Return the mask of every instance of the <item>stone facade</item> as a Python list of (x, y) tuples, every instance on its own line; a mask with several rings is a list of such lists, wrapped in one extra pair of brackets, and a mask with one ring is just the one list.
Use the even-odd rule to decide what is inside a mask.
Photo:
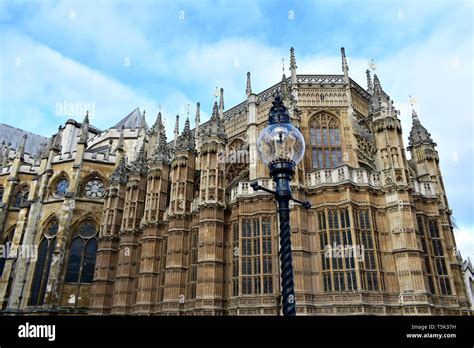
[[(349, 77), (347, 59), (342, 48), (342, 75), (298, 75), (293, 48), (290, 57), (290, 77), (283, 76), (279, 83), (258, 94), (252, 92), (251, 75), (247, 73), (246, 100), (224, 112), (223, 89), (209, 121), (200, 124), (200, 103), (196, 109), (196, 128), (191, 130), (188, 118), (181, 133), (177, 116), (174, 141), (168, 142), (160, 113), (151, 129), (146, 123), (144, 115), (137, 109), (111, 128), (101, 131), (91, 126), (87, 114), (82, 124), (70, 119), (40, 148), (24, 151), (29, 138), (23, 137), (16, 148), (2, 143), (0, 154), (0, 221), (1, 243), (11, 245), (9, 256), (0, 260), (0, 302), (3, 313), (22, 312), (160, 315), (275, 315), (280, 312), (279, 283), (279, 243), (275, 199), (265, 191), (253, 192), (249, 183), (256, 180), (265, 187), (274, 187), (268, 170), (257, 158), (256, 139), (266, 124), (273, 97), (277, 90), (290, 110), (292, 121), (303, 133), (307, 145), (304, 160), (298, 165), (291, 185), (296, 198), (309, 201), (312, 206), (308, 211), (298, 205), (291, 205), (293, 259), (297, 314), (462, 315), (470, 315), (470, 306), (463, 277), (461, 260), (457, 254), (449, 208), (434, 142), (414, 111), (408, 147), (403, 144), (399, 114), (377, 77), (367, 72), (367, 89), (363, 88)], [(37, 248), (37, 258), (27, 258), (17, 252), (23, 247)]]

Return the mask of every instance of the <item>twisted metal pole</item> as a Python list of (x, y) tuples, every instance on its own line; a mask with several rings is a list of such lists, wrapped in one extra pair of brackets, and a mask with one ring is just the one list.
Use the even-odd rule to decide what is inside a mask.
[(284, 316), (295, 316), (296, 314), (295, 297), (293, 275), (293, 270), (291, 250), (290, 212), (289, 205), (289, 199), (278, 199), (278, 207), (280, 230), (280, 253), (281, 279), (282, 291), (283, 313)]
[(283, 311), (283, 316), (296, 316), (296, 308), (294, 287), (291, 245), (290, 215), (289, 202), (292, 198), (290, 186), (290, 181), (294, 171), (294, 166), (292, 162), (281, 161), (270, 165), (270, 173), (276, 184), (275, 196), (278, 203), (278, 207), (280, 234), (280, 258)]

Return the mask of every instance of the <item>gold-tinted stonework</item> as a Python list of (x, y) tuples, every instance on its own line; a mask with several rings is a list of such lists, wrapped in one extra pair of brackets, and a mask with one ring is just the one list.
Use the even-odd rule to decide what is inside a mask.
[[(198, 103), (194, 130), (187, 119), (181, 133), (177, 117), (173, 141), (167, 142), (161, 112), (150, 129), (138, 108), (108, 130), (101, 131), (89, 124), (88, 114), (81, 123), (69, 119), (34, 155), (24, 151), (29, 138), (24, 137), (16, 149), (2, 144), (0, 154), (0, 243), (11, 246), (9, 256), (0, 260), (0, 302), (3, 313), (87, 313), (97, 315), (275, 315), (280, 312), (278, 220), (273, 196), (262, 191), (254, 192), (249, 183), (255, 180), (267, 188), (274, 188), (268, 170), (257, 158), (256, 143), (259, 132), (265, 127), (273, 95), (278, 91), (289, 109), (293, 124), (302, 131), (306, 142), (305, 156), (291, 183), (295, 198), (309, 201), (313, 207), (307, 210), (297, 205), (291, 205), (291, 224), (297, 315), (377, 314), (383, 315), (470, 315), (470, 309), (454, 237), (451, 216), (434, 141), (414, 111), (408, 147), (404, 146), (399, 115), (376, 75), (368, 76), (367, 89), (363, 88), (349, 77), (346, 57), (342, 49), (342, 75), (297, 75), (295, 55), (291, 49), (289, 77), (258, 94), (252, 92), (250, 72), (247, 76), (245, 101), (225, 111), (222, 88), (209, 121), (200, 124), (200, 107)], [(37, 257), (29, 258), (13, 252), (28, 247), (37, 251)]]

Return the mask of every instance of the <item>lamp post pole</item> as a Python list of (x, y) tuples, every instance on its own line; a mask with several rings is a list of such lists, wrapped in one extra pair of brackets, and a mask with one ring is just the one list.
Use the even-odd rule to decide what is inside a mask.
[(259, 156), (263, 162), (267, 164), (276, 187), (275, 191), (263, 187), (255, 181), (251, 185), (255, 191), (260, 190), (274, 194), (278, 204), (280, 238), (281, 294), (283, 305), (283, 316), (296, 316), (296, 305), (294, 287), (291, 245), (290, 213), (289, 202), (291, 200), (303, 205), (307, 209), (311, 207), (310, 203), (300, 201), (292, 197), (290, 186), (290, 182), (294, 174), (294, 169), (297, 163), (302, 159), (304, 152), (304, 140), (302, 134), (298, 129), (291, 125), (288, 112), (280, 97), (277, 94), (269, 115), (269, 126), (263, 130), (257, 142), (257, 148)]

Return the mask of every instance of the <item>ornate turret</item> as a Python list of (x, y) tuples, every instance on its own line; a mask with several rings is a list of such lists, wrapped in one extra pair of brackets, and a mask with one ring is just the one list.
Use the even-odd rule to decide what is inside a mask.
[(161, 112), (158, 117), (160, 117), (158, 125), (158, 135), (157, 144), (155, 149), (152, 155), (152, 159), (155, 164), (163, 163), (164, 164), (169, 164), (170, 160), (170, 150), (167, 141), (166, 132), (161, 120)]
[(127, 182), (128, 176), (129, 171), (126, 165), (126, 162), (125, 157), (122, 157), (112, 173), (110, 177), (110, 183), (120, 183), (124, 184)]
[(195, 146), (194, 137), (191, 131), (189, 118), (187, 118), (185, 122), (184, 128), (180, 136), (178, 137), (176, 145), (176, 150), (194, 150)]
[(132, 174), (139, 175), (145, 175), (147, 171), (147, 167), (145, 149), (145, 142), (143, 142), (136, 159), (131, 164), (131, 165), (130, 169)]
[(410, 150), (414, 145), (424, 144), (436, 146), (436, 143), (432, 140), (431, 135), (427, 130), (421, 123), (414, 109), (412, 112), (412, 128), (409, 134), (408, 141), (409, 139), (409, 145), (408, 149)]
[(213, 108), (212, 114), (209, 122), (208, 129), (207, 127), (208, 132), (207, 134), (203, 134), (203, 141), (208, 138), (215, 136), (220, 137), (218, 138), (223, 138), (225, 137), (225, 133), (224, 126), (222, 119), (219, 117), (218, 108), (217, 102), (215, 102)]
[(371, 95), (373, 92), (374, 86), (371, 77), (370, 70), (367, 69), (366, 71), (367, 81), (367, 90)]

